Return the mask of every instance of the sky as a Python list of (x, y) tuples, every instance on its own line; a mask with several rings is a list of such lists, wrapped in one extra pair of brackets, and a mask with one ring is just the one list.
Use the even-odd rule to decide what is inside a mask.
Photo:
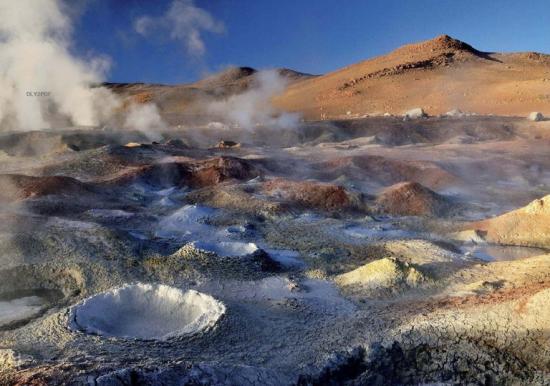
[[(545, 0), (329, 0), (76, 0), (78, 11), (72, 2), (73, 32), (73, 51), (81, 57), (106, 56), (112, 64), (106, 80), (116, 82), (146, 82), (172, 84), (191, 82), (230, 66), (248, 66), (260, 69), (282, 67), (315, 74), (326, 73), (356, 62), (389, 52), (404, 44), (430, 39), (441, 34), (446, 34), (466, 42), (483, 51), (534, 51), (550, 53), (550, 1)], [(173, 5), (179, 2), (179, 8)]]

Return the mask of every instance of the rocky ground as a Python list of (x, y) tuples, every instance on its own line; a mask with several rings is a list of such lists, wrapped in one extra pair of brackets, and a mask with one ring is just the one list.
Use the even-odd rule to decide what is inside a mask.
[[(141, 133), (83, 129), (3, 134), (0, 140), (0, 201), (0, 383), (19, 385), (73, 385), (318, 384), (378, 385), (397, 384), (549, 384), (550, 375), (550, 243), (548, 239), (548, 213), (550, 124), (517, 118), (481, 117), (402, 119), (388, 117), (340, 121), (309, 122), (291, 130), (260, 128), (253, 131), (212, 128), (167, 130), (162, 141), (150, 144)], [(120, 313), (106, 319), (103, 304), (118, 304)], [(187, 304), (183, 294), (209, 300)], [(170, 306), (184, 313), (174, 318)], [(138, 296), (127, 288), (139, 288)]]

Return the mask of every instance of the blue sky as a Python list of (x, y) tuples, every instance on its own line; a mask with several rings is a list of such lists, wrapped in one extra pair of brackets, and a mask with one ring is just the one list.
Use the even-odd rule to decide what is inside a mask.
[(165, 13), (173, 0), (88, 0), (84, 9), (75, 21), (74, 48), (80, 55), (103, 54), (109, 56), (113, 64), (107, 80), (121, 82), (137, 81), (165, 83), (190, 82), (231, 65), (249, 66), (257, 68), (286, 67), (309, 73), (325, 73), (368, 58), (388, 52), (401, 45), (427, 39), (445, 33), (471, 44), (478, 49), (488, 51), (531, 51), (550, 52), (550, 0), (521, 1), (505, 0), (362, 0), (195, 0), (195, 6), (204, 9), (217, 21), (223, 22), (226, 30), (222, 33), (201, 33), (206, 49), (202, 56), (190, 55), (181, 41), (170, 39), (167, 29), (144, 37), (135, 31), (133, 22), (141, 16), (160, 17)]

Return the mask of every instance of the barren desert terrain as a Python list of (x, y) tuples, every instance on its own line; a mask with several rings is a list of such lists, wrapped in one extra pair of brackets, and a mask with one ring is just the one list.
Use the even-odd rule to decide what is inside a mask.
[[(550, 58), (536, 53), (503, 54), (482, 52), (445, 35), (321, 76), (285, 70), (276, 71), (285, 81), (262, 123), (247, 128), (231, 120), (232, 101), (263, 100), (262, 80), (251, 68), (235, 68), (190, 85), (106, 84), (126, 101), (155, 102), (168, 125), (154, 134), (116, 126), (88, 127), (67, 126), (38, 131), (3, 131), (0, 137), (0, 383), (18, 385), (436, 385), (548, 385), (550, 373), (550, 120), (527, 120), (530, 112), (550, 113), (547, 90), (550, 79)], [(426, 114), (403, 116), (412, 108), (422, 108)]]

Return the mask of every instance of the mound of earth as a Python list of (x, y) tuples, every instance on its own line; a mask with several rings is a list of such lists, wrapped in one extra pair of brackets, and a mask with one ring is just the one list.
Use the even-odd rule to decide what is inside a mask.
[(529, 246), (545, 248), (550, 247), (550, 195), (534, 201), (522, 208), (509, 212), (497, 217), (472, 223), (467, 227), (482, 232), (485, 240), (494, 243), (512, 245)]
[(335, 280), (338, 285), (353, 292), (361, 291), (365, 291), (369, 294), (387, 294), (398, 293), (410, 288), (417, 288), (428, 280), (426, 276), (415, 266), (397, 259), (389, 258), (383, 258), (364, 265), (352, 271), (336, 276)]
[(282, 178), (278, 178), (265, 182), (262, 186), (262, 193), (280, 199), (289, 203), (289, 204), (307, 208), (325, 210), (338, 210), (356, 208), (360, 205), (360, 199), (347, 191), (344, 187), (336, 185), (309, 181), (295, 181)]
[(73, 178), (62, 176), (49, 176), (41, 177), (11, 174), (4, 174), (0, 176), (0, 185), (2, 185), (2, 189), (0, 192), (0, 200), (5, 201), (14, 201), (50, 195), (62, 194), (79, 195), (90, 193), (92, 192), (92, 187)]
[(190, 170), (191, 174), (190, 181), (191, 186), (200, 187), (215, 185), (230, 179), (244, 180), (253, 179), (261, 174), (250, 162), (243, 159), (232, 157), (216, 157), (207, 160), (199, 161), (190, 165)]
[(391, 186), (382, 191), (377, 198), (376, 202), (379, 206), (381, 211), (394, 215), (408, 215), (431, 216), (443, 216), (447, 214), (451, 206), (448, 200), (444, 197), (416, 182), (403, 182)]
[(195, 190), (188, 193), (185, 198), (187, 202), (194, 204), (200, 204), (215, 208), (219, 208), (251, 214), (275, 214), (283, 212), (286, 206), (282, 203), (269, 201), (261, 198), (247, 191), (242, 186), (236, 185), (227, 185), (221, 186), (217, 185)]
[(239, 158), (223, 156), (199, 160), (180, 157), (169, 161), (150, 164), (142, 166), (131, 166), (120, 172), (113, 178), (106, 181), (110, 184), (116, 185), (120, 185), (137, 182), (142, 182), (154, 186), (166, 187), (177, 186), (190, 186), (194, 188), (199, 188), (217, 185), (228, 180), (246, 180), (254, 178), (260, 175), (260, 171), (248, 161)]
[(430, 188), (435, 189), (448, 186), (457, 182), (458, 178), (439, 166), (435, 163), (426, 161), (413, 161), (394, 159), (382, 156), (370, 155), (361, 155), (338, 158), (316, 165), (322, 175), (330, 177), (336, 177), (342, 175), (352, 178), (368, 178), (376, 181), (383, 185), (393, 184), (405, 181), (410, 181), (417, 182)]

